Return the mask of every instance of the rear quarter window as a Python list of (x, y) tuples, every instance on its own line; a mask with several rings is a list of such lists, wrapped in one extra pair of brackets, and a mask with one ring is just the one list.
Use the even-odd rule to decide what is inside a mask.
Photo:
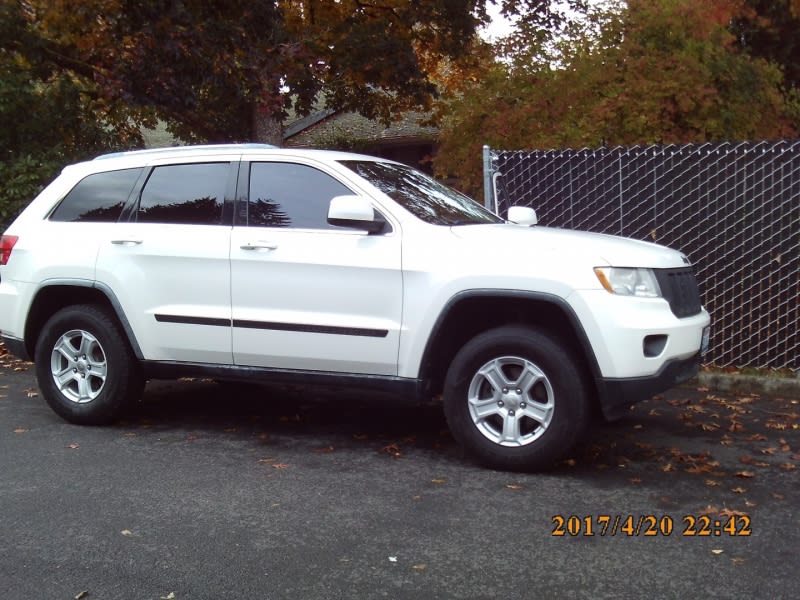
[(64, 222), (116, 222), (119, 218), (125, 204), (142, 171), (141, 167), (93, 174), (82, 179), (63, 199), (51, 213), (50, 220)]

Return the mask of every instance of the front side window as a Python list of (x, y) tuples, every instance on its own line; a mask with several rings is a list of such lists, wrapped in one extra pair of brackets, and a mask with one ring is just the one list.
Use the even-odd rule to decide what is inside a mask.
[(430, 224), (449, 226), (488, 223), (502, 223), (501, 219), (470, 198), (442, 184), (412, 168), (401, 164), (362, 160), (342, 160), (341, 163), (368, 181), (418, 218)]
[(256, 162), (251, 164), (250, 171), (248, 213), (248, 226), (283, 227), (310, 229), (339, 229), (328, 223), (327, 218), (330, 201), (333, 197), (352, 193), (348, 188), (327, 174), (315, 168), (300, 164), (276, 162)]
[(64, 198), (58, 205), (50, 216), (50, 220), (62, 222), (116, 222), (142, 170), (141, 168), (133, 168), (92, 174), (81, 180)]
[(195, 163), (191, 164), (169, 165), (154, 168), (141, 194), (137, 216), (137, 222), (181, 224), (216, 225), (221, 223), (227, 177), (229, 172), (229, 163)]

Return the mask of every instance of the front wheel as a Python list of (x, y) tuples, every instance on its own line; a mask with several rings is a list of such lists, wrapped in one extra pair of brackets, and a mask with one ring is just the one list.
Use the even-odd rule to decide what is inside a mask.
[(94, 305), (77, 305), (65, 308), (54, 314), (43, 327), (35, 349), (36, 374), (40, 389), (51, 408), (64, 419), (72, 423), (96, 425), (109, 423), (117, 419), (131, 403), (141, 396), (144, 384), (140, 367), (114, 317), (104, 308)]
[(480, 334), (467, 343), (454, 357), (445, 379), (444, 406), (447, 421), (453, 435), (471, 455), (490, 467), (505, 470), (536, 470), (552, 466), (573, 447), (584, 430), (588, 419), (588, 399), (580, 368), (565, 347), (548, 334), (535, 328), (520, 325), (500, 327)]

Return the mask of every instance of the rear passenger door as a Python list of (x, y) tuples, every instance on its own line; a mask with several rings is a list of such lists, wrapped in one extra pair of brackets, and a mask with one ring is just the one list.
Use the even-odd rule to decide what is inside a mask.
[(332, 226), (326, 221), (331, 197), (357, 193), (324, 166), (285, 160), (244, 162), (240, 174), (236, 221), (231, 244), (231, 278), (234, 360), (237, 365), (352, 373), (396, 375), (402, 305), (401, 241), (399, 225), (390, 223), (383, 234), (369, 235), (361, 230)]
[(229, 252), (232, 206), (238, 163), (229, 159), (204, 156), (201, 160), (176, 164), (156, 164), (147, 171), (127, 210), (127, 222), (117, 222), (115, 229), (101, 245), (97, 262), (97, 278), (110, 285), (133, 328), (146, 359), (188, 362), (227, 364), (232, 363)]

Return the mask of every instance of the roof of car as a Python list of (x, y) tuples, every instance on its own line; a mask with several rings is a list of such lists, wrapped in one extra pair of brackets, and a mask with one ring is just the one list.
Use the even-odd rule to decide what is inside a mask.
[(156, 164), (168, 164), (173, 161), (180, 162), (187, 159), (193, 162), (206, 156), (213, 160), (228, 156), (233, 160), (238, 160), (241, 156), (280, 159), (300, 159), (307, 158), (316, 159), (323, 162), (353, 160), (387, 162), (395, 162), (384, 158), (333, 150), (289, 148), (282, 148), (268, 144), (245, 143), (237, 144), (191, 145), (118, 152), (101, 155), (92, 160), (75, 163), (65, 166), (62, 172), (82, 176), (97, 172), (139, 167)]
[(112, 159), (137, 158), (167, 159), (174, 158), (181, 158), (190, 156), (215, 155), (231, 153), (258, 153), (265, 151), (272, 155), (303, 156), (314, 156), (337, 160), (355, 159), (386, 160), (375, 157), (334, 150), (327, 150), (288, 148), (281, 148), (270, 144), (252, 143), (235, 144), (189, 145), (117, 152), (105, 154), (96, 157), (93, 161)]
[(94, 160), (99, 160), (132, 156), (182, 155), (188, 153), (201, 153), (205, 152), (212, 153), (223, 151), (240, 151), (270, 149), (277, 149), (275, 145), (256, 143), (244, 143), (242, 144), (227, 144), (197, 145), (177, 146), (128, 151), (109, 153), (97, 156)]

